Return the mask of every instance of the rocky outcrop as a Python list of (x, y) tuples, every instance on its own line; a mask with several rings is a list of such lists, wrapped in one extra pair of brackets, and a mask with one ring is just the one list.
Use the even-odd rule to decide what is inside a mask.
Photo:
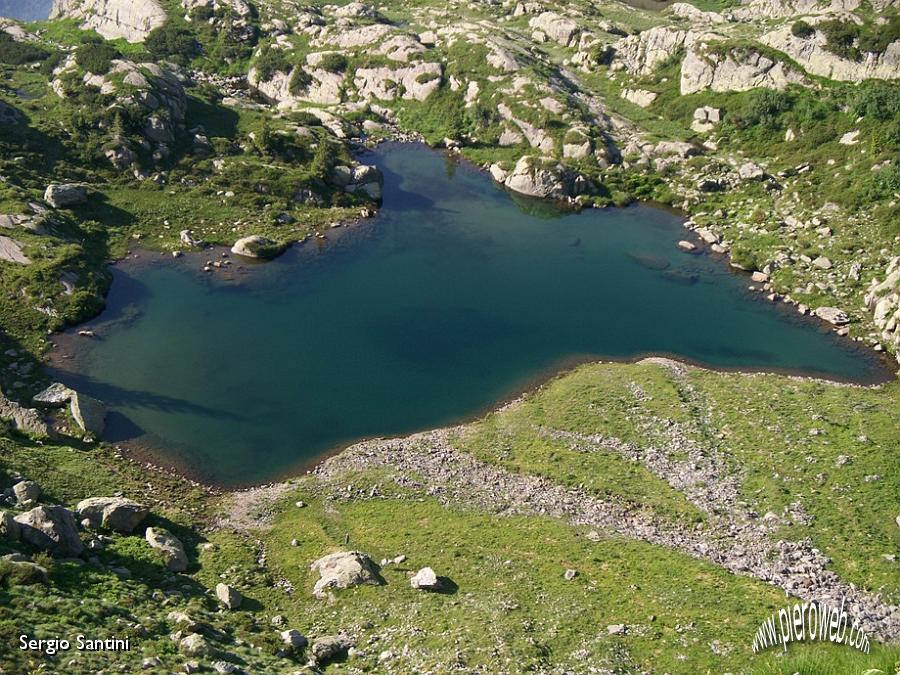
[(865, 304), (873, 314), (873, 319), (876, 325), (881, 331), (881, 338), (894, 352), (900, 362), (900, 256), (895, 256), (886, 267), (883, 280), (873, 279), (865, 296)]
[(786, 64), (772, 59), (751, 48), (735, 48), (724, 52), (703, 50), (695, 46), (689, 50), (682, 64), (680, 86), (681, 95), (685, 95), (707, 90), (719, 92), (742, 91), (760, 87), (775, 89), (783, 89), (791, 83), (803, 84), (806, 80), (805, 76)]
[(532, 29), (541, 31), (547, 36), (556, 42), (564, 46), (571, 46), (578, 38), (581, 32), (579, 25), (574, 21), (554, 12), (545, 12), (529, 20), (529, 25)]
[(28, 480), (21, 480), (14, 485), (12, 489), (16, 500), (16, 505), (23, 508), (28, 508), (35, 505), (42, 494), (42, 489), (36, 482)]
[(790, 27), (784, 27), (761, 36), (760, 41), (769, 46), (787, 54), (811, 74), (843, 81), (860, 82), (866, 79), (882, 79), (889, 80), (900, 79), (900, 40), (890, 43), (883, 53), (864, 52), (859, 62), (843, 58), (825, 49), (826, 38), (820, 31), (807, 38), (798, 37), (792, 34)]
[(694, 113), (691, 128), (699, 133), (704, 133), (712, 130), (721, 120), (721, 110), (710, 106), (703, 106), (696, 109)]
[(31, 264), (32, 260), (23, 253), (21, 244), (12, 238), (0, 235), (0, 260), (10, 262), (26, 265)]
[(337, 589), (344, 589), (363, 584), (369, 584), (378, 585), (382, 583), (375, 563), (364, 553), (357, 551), (343, 551), (327, 555), (313, 562), (310, 569), (314, 571), (318, 570), (321, 578), (314, 584), (313, 593), (317, 598), (326, 598), (328, 590)]
[(162, 25), (166, 19), (166, 13), (157, 0), (54, 0), (49, 19), (65, 18), (78, 20), (83, 28), (96, 30), (99, 34), (108, 39), (123, 38), (130, 42), (142, 42), (151, 30)]
[(651, 73), (661, 64), (671, 58), (683, 47), (689, 46), (697, 37), (694, 33), (670, 27), (658, 26), (642, 32), (636, 35), (629, 36), (618, 41), (613, 45), (614, 53), (614, 62), (620, 64), (627, 72), (638, 75), (645, 75)]
[(441, 64), (433, 62), (419, 62), (395, 69), (386, 67), (360, 68), (354, 73), (354, 83), (361, 98), (368, 99), (390, 100), (399, 99), (423, 101), (440, 87), (442, 72)]
[(376, 202), (382, 200), (384, 178), (382, 173), (376, 166), (363, 164), (353, 167), (342, 165), (336, 166), (331, 172), (331, 179), (334, 184), (352, 194), (363, 194), (369, 199)]
[(10, 400), (0, 392), (0, 418), (10, 424), (12, 428), (32, 436), (41, 437), (46, 437), (50, 435), (50, 428), (38, 410), (25, 407), (18, 403)]
[(101, 436), (105, 427), (106, 408), (103, 403), (93, 398), (75, 391), (61, 383), (53, 383), (32, 398), (37, 403), (46, 407), (59, 407), (67, 403), (73, 419), (82, 431)]
[(83, 500), (76, 505), (75, 512), (83, 524), (95, 529), (104, 528), (125, 534), (130, 534), (142, 523), (149, 513), (149, 508), (130, 499), (119, 497), (94, 497)]
[(21, 540), (43, 550), (47, 551), (57, 557), (77, 557), (83, 550), (83, 544), (78, 534), (76, 523), (72, 512), (61, 506), (39, 506), (25, 513), (18, 515), (15, 519), (19, 526), (19, 535)]
[[(309, 65), (293, 67), (290, 72), (276, 72), (266, 81), (261, 80), (259, 71), (253, 67), (248, 74), (248, 81), (259, 93), (282, 109), (289, 109), (313, 103), (324, 105), (332, 105), (340, 103), (344, 99), (343, 75)], [(307, 83), (301, 87), (292, 87), (291, 83), (303, 75)], [(298, 74), (297, 70), (303, 70), (302, 74)]]
[(158, 551), (164, 558), (167, 569), (174, 572), (182, 572), (187, 569), (188, 559), (181, 541), (165, 529), (160, 528), (148, 527), (145, 534), (145, 539), (153, 549)]
[(491, 167), (490, 172), (493, 178), (515, 192), (532, 197), (561, 200), (579, 195), (593, 193), (594, 185), (582, 176), (561, 165), (554, 158), (526, 156), (519, 159), (512, 171), (508, 172), (496, 164)]

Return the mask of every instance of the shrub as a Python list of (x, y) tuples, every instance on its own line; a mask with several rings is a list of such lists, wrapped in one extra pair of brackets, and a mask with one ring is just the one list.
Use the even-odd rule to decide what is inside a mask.
[(266, 46), (260, 52), (254, 65), (261, 81), (268, 81), (278, 72), (286, 73), (291, 71), (292, 65), (283, 51)]
[(154, 29), (149, 33), (145, 41), (145, 48), (154, 58), (161, 59), (167, 58), (182, 63), (188, 62), (199, 53), (199, 44), (191, 31), (184, 27), (168, 23)]
[(325, 53), (320, 60), (318, 66), (323, 69), (330, 72), (341, 72), (345, 71), (348, 65), (348, 60), (346, 56), (341, 53)]
[(0, 31), (0, 63), (12, 65), (21, 65), (38, 61), (42, 61), (50, 56), (49, 52), (41, 48), (30, 43), (14, 41), (9, 35), (4, 32)]
[(782, 114), (791, 110), (793, 106), (793, 98), (788, 92), (766, 89), (759, 89), (751, 92), (745, 104), (736, 117), (737, 125), (744, 128), (757, 125), (772, 129), (777, 128), (779, 119)]
[(97, 75), (102, 75), (107, 73), (111, 66), (113, 59), (120, 57), (119, 51), (114, 47), (107, 43), (88, 43), (80, 46), (76, 49), (75, 56), (77, 64), (85, 70)]
[(860, 34), (860, 29), (855, 23), (848, 21), (831, 20), (819, 24), (826, 37), (826, 49), (834, 54), (844, 58), (856, 61), (861, 58), (861, 52), (855, 44)]
[(295, 68), (289, 83), (289, 90), (291, 94), (298, 95), (312, 83), (312, 77), (301, 67), (299, 66)]
[(850, 105), (852, 112), (856, 115), (875, 119), (881, 121), (887, 121), (893, 119), (900, 110), (900, 87), (884, 83), (870, 82), (859, 87)]
[(805, 39), (815, 35), (815, 28), (805, 21), (801, 20), (797, 20), (791, 27), (791, 33), (796, 37)]
[(862, 32), (859, 37), (859, 49), (864, 52), (883, 53), (890, 44), (895, 41), (900, 39), (900, 14), (893, 14), (885, 25), (874, 26)]

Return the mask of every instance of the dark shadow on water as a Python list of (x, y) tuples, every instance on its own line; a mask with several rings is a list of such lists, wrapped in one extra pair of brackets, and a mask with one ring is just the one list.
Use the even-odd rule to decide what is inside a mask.
[(60, 381), (79, 392), (83, 392), (113, 407), (140, 407), (170, 413), (191, 413), (214, 419), (240, 421), (247, 421), (245, 417), (229, 412), (215, 409), (181, 399), (150, 392), (126, 389), (110, 384), (98, 381), (86, 375), (48, 367), (48, 373), (51, 377)]
[(126, 442), (144, 436), (146, 432), (125, 415), (117, 411), (109, 411), (106, 416), (104, 436), (105, 441), (113, 443), (117, 443)]

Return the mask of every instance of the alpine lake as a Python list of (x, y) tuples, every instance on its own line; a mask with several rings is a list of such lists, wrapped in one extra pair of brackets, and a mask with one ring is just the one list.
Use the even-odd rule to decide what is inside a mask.
[(229, 487), (265, 482), (296, 472), (357, 439), (404, 434), (468, 420), (578, 361), (631, 359), (663, 354), (714, 368), (787, 372), (868, 383), (885, 377), (883, 363), (814, 320), (748, 291), (749, 275), (732, 271), (723, 256), (684, 253), (675, 243), (690, 236), (677, 213), (648, 205), (574, 212), (512, 195), (495, 185), (485, 173), (419, 145), (385, 144), (359, 159), (380, 166), (385, 176), (383, 207), (376, 218), (340, 230), (324, 242), (312, 239), (264, 265), (236, 259), (228, 274), (204, 274), (195, 254), (176, 259), (147, 252), (116, 267), (106, 311), (88, 325), (100, 339), (68, 338), (61, 348), (76, 352), (56, 376), (109, 406), (105, 440), (130, 445), (205, 482)]

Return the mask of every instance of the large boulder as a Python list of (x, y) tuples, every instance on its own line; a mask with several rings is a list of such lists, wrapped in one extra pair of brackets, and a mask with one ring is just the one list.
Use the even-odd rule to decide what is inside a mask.
[(0, 418), (8, 422), (14, 429), (32, 436), (41, 437), (46, 437), (50, 435), (50, 427), (39, 412), (32, 408), (26, 408), (16, 402), (9, 400), (0, 391)]
[(529, 25), (532, 29), (541, 31), (550, 38), (555, 41), (564, 46), (570, 46), (576, 41), (581, 32), (579, 25), (573, 20), (556, 13), (547, 11), (529, 20)]
[(95, 399), (84, 394), (81, 394), (72, 390), (70, 398), (70, 412), (77, 425), (85, 432), (99, 436), (103, 433), (105, 426), (106, 409), (102, 402)]
[(512, 171), (506, 173), (500, 168), (491, 167), (491, 175), (496, 179), (502, 176), (504, 185), (512, 191), (532, 197), (561, 200), (581, 194), (589, 194), (595, 191), (594, 186), (582, 176), (562, 166), (554, 158), (526, 156), (519, 159)]
[(251, 235), (237, 240), (231, 249), (232, 253), (246, 257), (258, 259), (270, 259), (276, 257), (285, 247), (271, 240), (259, 235)]
[(85, 203), (87, 200), (87, 190), (85, 186), (76, 184), (51, 184), (46, 188), (43, 200), (55, 208), (65, 207)]
[(145, 534), (146, 540), (152, 548), (160, 552), (165, 560), (167, 569), (174, 572), (182, 572), (187, 569), (188, 559), (181, 541), (165, 529), (160, 528), (148, 527)]
[(142, 42), (151, 30), (162, 25), (166, 20), (166, 13), (157, 0), (54, 0), (49, 19), (76, 19), (84, 29), (93, 29), (105, 38), (110, 39), (123, 38), (130, 42)]
[(382, 198), (384, 177), (381, 171), (375, 166), (362, 164), (353, 168), (349, 181), (344, 188), (346, 192), (355, 193), (362, 193), (367, 197), (373, 201), (380, 201)]
[(844, 325), (849, 323), (849, 317), (845, 312), (837, 308), (831, 307), (819, 307), (814, 312), (817, 317), (834, 325)]
[(93, 497), (80, 501), (76, 506), (76, 512), (80, 520), (87, 521), (90, 527), (97, 529), (101, 527), (125, 534), (133, 532), (144, 520), (149, 513), (149, 508), (132, 500), (120, 497)]
[(326, 663), (347, 653), (350, 648), (354, 646), (354, 641), (348, 636), (342, 634), (334, 636), (323, 636), (316, 639), (313, 643), (311, 648), (310, 659), (314, 665), (321, 665)]
[(313, 593), (317, 598), (324, 598), (330, 589), (344, 589), (363, 584), (379, 585), (383, 582), (379, 576), (377, 567), (373, 561), (364, 553), (356, 551), (343, 551), (327, 555), (312, 563), (311, 570), (320, 572), (320, 578), (314, 586)]
[(224, 583), (218, 583), (215, 590), (217, 598), (227, 609), (237, 609), (241, 604), (243, 600), (242, 594), (235, 588)]
[(21, 480), (13, 486), (13, 492), (16, 498), (17, 505), (21, 507), (29, 507), (34, 505), (38, 500), (42, 494), (42, 489), (36, 482), (28, 480)]
[(39, 506), (15, 517), (19, 525), (19, 536), (22, 541), (47, 551), (57, 557), (74, 557), (80, 555), (83, 550), (83, 544), (78, 534), (75, 518), (71, 511), (61, 506)]
[(16, 542), (20, 539), (20, 524), (15, 520), (15, 516), (12, 512), (3, 510), (5, 511), (0, 511), (0, 536), (9, 541)]

